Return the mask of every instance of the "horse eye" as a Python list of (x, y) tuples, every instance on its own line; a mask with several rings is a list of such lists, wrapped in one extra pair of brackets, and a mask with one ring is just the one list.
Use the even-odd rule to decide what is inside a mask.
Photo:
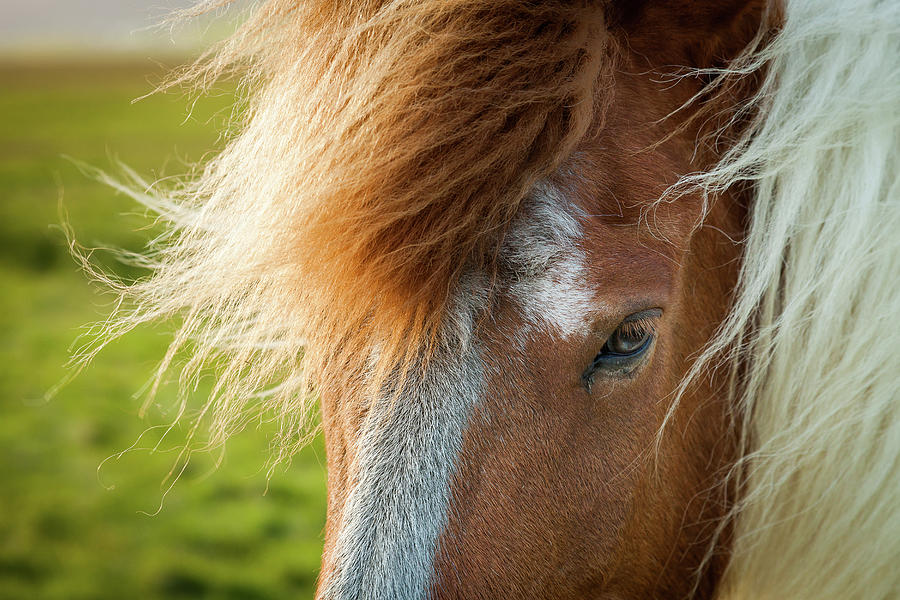
[(623, 320), (607, 339), (604, 345), (582, 376), (582, 380), (589, 391), (596, 375), (615, 376), (625, 376), (630, 374), (639, 364), (646, 352), (650, 347), (655, 336), (656, 321), (662, 313), (658, 308), (633, 314)]
[(611, 355), (629, 355), (634, 353), (641, 349), (651, 336), (652, 332), (648, 329), (632, 327), (624, 328), (621, 325), (610, 337), (607, 341), (601, 353), (605, 352)]

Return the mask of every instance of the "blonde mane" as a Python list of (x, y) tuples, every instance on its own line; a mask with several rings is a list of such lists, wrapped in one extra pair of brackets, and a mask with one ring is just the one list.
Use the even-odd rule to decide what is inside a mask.
[(739, 499), (732, 511), (732, 555), (718, 597), (729, 600), (853, 598), (888, 599), (900, 593), (900, 417), (900, 329), (900, 108), (900, 3), (884, 1), (825, 2), (818, 0), (789, 0), (783, 4), (783, 26), (774, 41), (734, 62), (723, 75), (744, 75), (765, 69), (765, 81), (748, 108), (759, 116), (713, 170), (686, 178), (682, 185), (710, 193), (751, 181), (755, 189), (735, 306), (691, 374), (692, 378), (726, 354), (740, 382), (733, 402), (745, 435), (744, 456), (732, 473)]

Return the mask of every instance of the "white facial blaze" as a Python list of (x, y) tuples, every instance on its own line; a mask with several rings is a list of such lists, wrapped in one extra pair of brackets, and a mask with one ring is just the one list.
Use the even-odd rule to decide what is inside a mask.
[[(341, 525), (323, 595), (324, 600), (418, 600), (427, 598), (435, 575), (433, 565), (439, 539), (447, 523), (452, 477), (459, 460), (464, 434), (473, 410), (483, 398), (485, 386), (480, 347), (473, 327), (477, 317), (488, 308), (490, 280), (484, 274), (470, 273), (459, 283), (443, 334), (445, 343), (423, 373), (417, 373), (397, 396), (389, 393), (374, 403), (358, 446), (356, 477), (344, 507)], [(565, 338), (584, 328), (592, 297), (584, 289), (584, 260), (574, 243), (582, 230), (550, 186), (538, 186), (521, 218), (515, 223), (500, 256), (513, 277), (499, 282), (503, 292), (513, 297), (532, 326), (547, 328), (552, 335)]]
[(537, 328), (549, 328), (551, 333), (564, 339), (584, 331), (589, 324), (589, 316), (595, 306), (593, 294), (587, 285), (587, 270), (585, 255), (576, 244), (583, 234), (578, 218), (580, 210), (574, 206), (551, 184), (544, 183), (537, 185), (532, 196), (532, 203), (524, 209), (513, 226), (504, 245), (503, 258), (516, 277), (507, 284), (508, 292), (521, 306), (524, 317)]
[(359, 446), (357, 481), (347, 500), (333, 561), (334, 571), (325, 588), (324, 598), (330, 600), (413, 600), (427, 598), (437, 541), (447, 520), (451, 475), (461, 449), (463, 433), (472, 410), (481, 397), (483, 382), (480, 356), (471, 345), (462, 356), (437, 356), (421, 380), (409, 383), (399, 396), (386, 398), (376, 403)]

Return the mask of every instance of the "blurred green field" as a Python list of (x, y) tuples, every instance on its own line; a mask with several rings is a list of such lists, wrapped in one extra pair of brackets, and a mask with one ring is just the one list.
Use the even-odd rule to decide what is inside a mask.
[[(67, 350), (85, 325), (104, 317), (111, 299), (92, 287), (68, 256), (63, 235), (55, 227), (60, 195), (78, 239), (88, 246), (142, 248), (149, 220), (134, 204), (84, 175), (64, 154), (96, 167), (114, 170), (117, 159), (150, 178), (180, 174), (214, 147), (231, 102), (230, 92), (199, 101), (188, 119), (189, 99), (177, 94), (158, 95), (132, 105), (131, 100), (149, 91), (165, 70), (146, 62), (114, 64), (0, 65), (0, 432), (0, 599), (206, 598), (255, 599), (312, 596), (321, 549), (325, 507), (324, 455), (320, 438), (267, 481), (268, 436), (265, 427), (246, 431), (229, 441), (223, 465), (213, 472), (216, 455), (195, 455), (187, 471), (164, 498), (164, 479), (175, 460), (183, 428), (172, 432), (156, 452), (152, 450), (173, 413), (175, 388), (167, 385), (143, 421), (137, 415), (143, 399), (139, 394), (168, 343), (169, 328), (139, 329), (106, 349), (91, 367), (47, 401), (44, 394), (66, 375)], [(126, 276), (136, 276), (105, 252), (95, 256), (102, 265)], [(102, 463), (139, 440), (136, 450)]]

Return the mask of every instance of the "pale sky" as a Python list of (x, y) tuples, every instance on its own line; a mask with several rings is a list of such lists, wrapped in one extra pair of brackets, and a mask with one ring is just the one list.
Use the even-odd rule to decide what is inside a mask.
[(193, 0), (0, 0), (0, 50), (33, 49), (60, 49), (94, 51), (107, 48), (128, 50), (153, 46), (167, 46), (175, 49), (177, 44), (187, 43), (198, 38), (202, 29), (201, 25), (184, 27), (175, 37), (175, 43), (167, 30), (147, 30), (172, 10), (192, 5)]

